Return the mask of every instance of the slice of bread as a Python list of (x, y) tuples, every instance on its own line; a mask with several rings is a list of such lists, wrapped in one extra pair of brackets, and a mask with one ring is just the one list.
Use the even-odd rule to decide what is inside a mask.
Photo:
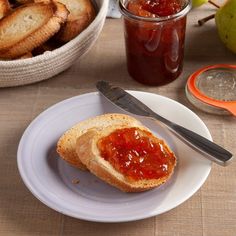
[(33, 50), (32, 52), (33, 56), (36, 56), (44, 53), (50, 51), (52, 51), (62, 46), (63, 44), (60, 43), (56, 41), (52, 40), (49, 39), (49, 40), (44, 43), (38, 47)]
[(15, 0), (16, 2), (16, 4), (17, 2), (19, 6), (20, 5), (32, 3), (35, 1), (33, 0)]
[(0, 19), (1, 19), (7, 14), (10, 12), (11, 8), (9, 3), (8, 0), (0, 0)]
[[(114, 186), (125, 192), (139, 192), (151, 189), (161, 185), (167, 181), (172, 176), (176, 162), (176, 157), (164, 141), (159, 139), (149, 132), (147, 128), (139, 124), (137, 126), (131, 124), (127, 126), (115, 125), (106, 127), (102, 129), (98, 128), (91, 129), (77, 139), (76, 148), (76, 152), (81, 161), (90, 171), (92, 173), (109, 184)], [(161, 158), (160, 164), (163, 160), (165, 164), (159, 165), (159, 161), (157, 164), (152, 159), (151, 165), (156, 167), (150, 167), (150, 162), (143, 167), (142, 168), (141, 178), (135, 178), (129, 174), (131, 170), (135, 174), (140, 171), (139, 167), (145, 158), (152, 158), (146, 154), (142, 154), (143, 150), (148, 150), (143, 148), (139, 149), (143, 142), (137, 142), (137, 150), (140, 150), (137, 156), (137, 151), (131, 148), (134, 146), (127, 141), (125, 136), (116, 136), (122, 138), (126, 141), (114, 140), (114, 137), (108, 140), (109, 151), (103, 156), (98, 144), (102, 138), (106, 137), (115, 131), (131, 127), (137, 127), (136, 131), (139, 133), (140, 137), (147, 137), (150, 141), (150, 145), (157, 144), (156, 146), (161, 149), (161, 153), (154, 157), (157, 158)], [(120, 154), (113, 164), (104, 158), (108, 152), (111, 157), (110, 161), (115, 159), (114, 155)], [(154, 177), (145, 176), (143, 173), (149, 173), (154, 169), (154, 173), (156, 170), (158, 174)], [(121, 156), (127, 155), (128, 157), (124, 163), (119, 163)], [(163, 166), (167, 170), (164, 174), (159, 176), (159, 171), (162, 171)], [(130, 157), (130, 153), (136, 152), (135, 157)], [(124, 172), (120, 171), (123, 167), (124, 170), (124, 165), (128, 166)], [(127, 147), (122, 146), (121, 142), (124, 142)], [(115, 142), (117, 146), (113, 146)], [(115, 150), (112, 154), (111, 150)], [(152, 152), (150, 155), (154, 155)], [(122, 167), (118, 166), (122, 164)], [(127, 164), (127, 159), (129, 163)]]
[(61, 26), (66, 20), (69, 13), (65, 6), (63, 4), (51, 1), (47, 3), (33, 3), (27, 4), (17, 8), (10, 14), (4, 17), (0, 22), (0, 58), (16, 58), (31, 51), (35, 48), (43, 43), (53, 36), (57, 32), (58, 32)]
[(23, 59), (32, 58), (33, 56), (31, 52), (27, 52), (29, 53), (24, 54), (18, 58), (15, 59)]
[(56, 36), (57, 39), (62, 42), (67, 42), (74, 38), (86, 28), (92, 21), (95, 17), (95, 10), (93, 5), (91, 1), (89, 0), (56, 0), (58, 1), (65, 5), (68, 9), (70, 13), (66, 22)]
[(105, 114), (103, 115), (98, 116), (83, 121), (74, 126), (63, 134), (60, 138), (57, 144), (57, 151), (60, 157), (69, 163), (73, 166), (83, 170), (87, 169), (87, 168), (80, 160), (80, 159), (76, 153), (76, 141), (82, 134), (86, 133), (89, 129), (93, 128), (97, 128), (102, 129), (108, 126), (114, 125), (113, 126), (119, 125), (124, 126), (138, 126), (142, 124), (139, 121), (132, 117), (122, 114)]

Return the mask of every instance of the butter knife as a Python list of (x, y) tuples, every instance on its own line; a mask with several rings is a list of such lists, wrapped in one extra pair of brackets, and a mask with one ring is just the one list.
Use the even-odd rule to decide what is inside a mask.
[(113, 86), (105, 81), (100, 81), (95, 85), (100, 92), (106, 98), (114, 104), (126, 111), (133, 114), (150, 118), (155, 119), (161, 122), (170, 130), (175, 133), (178, 137), (189, 145), (189, 146), (198, 151), (205, 157), (214, 162), (222, 166), (226, 166), (232, 161), (233, 157), (232, 153), (231, 153), (220, 146), (196, 133), (175, 123), (170, 121), (156, 113), (136, 98), (121, 88)]

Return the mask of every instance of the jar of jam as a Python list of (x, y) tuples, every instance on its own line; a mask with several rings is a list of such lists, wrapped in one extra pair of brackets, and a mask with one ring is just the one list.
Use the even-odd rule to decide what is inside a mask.
[(133, 79), (144, 84), (156, 86), (166, 84), (176, 79), (181, 74), (183, 65), (184, 49), (186, 22), (186, 16), (191, 8), (191, 0), (119, 0), (119, 7), (124, 17), (124, 30), (128, 72)]

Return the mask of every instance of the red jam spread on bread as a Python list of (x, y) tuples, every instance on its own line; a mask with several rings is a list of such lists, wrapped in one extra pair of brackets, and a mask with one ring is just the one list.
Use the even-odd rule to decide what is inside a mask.
[(113, 166), (117, 171), (121, 173), (127, 178), (131, 180), (156, 179), (164, 177), (168, 175), (172, 168), (175, 163), (175, 157), (173, 153), (167, 148), (163, 141), (156, 138), (148, 131), (141, 130), (135, 127), (130, 128), (126, 128), (118, 129), (114, 131), (107, 136), (99, 139), (97, 145), (100, 152), (101, 156)]

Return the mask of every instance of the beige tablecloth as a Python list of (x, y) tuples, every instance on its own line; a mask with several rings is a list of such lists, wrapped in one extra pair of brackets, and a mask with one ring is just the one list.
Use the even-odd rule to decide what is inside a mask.
[(187, 78), (193, 72), (203, 66), (219, 63), (235, 63), (236, 55), (227, 50), (219, 40), (215, 26), (214, 20), (201, 27), (197, 27), (197, 20), (214, 12), (214, 7), (207, 5), (193, 11), (189, 14), (187, 32), (184, 70), (181, 76), (173, 83), (160, 87), (149, 87), (138, 83), (131, 79), (126, 70), (122, 23), (120, 19), (107, 19), (102, 33), (98, 41), (88, 54), (74, 64), (71, 68), (50, 80), (22, 87), (0, 89), (0, 225), (0, 235), (4, 236), (13, 235), (21, 236), (34, 235), (55, 235), (59, 236), (72, 235), (89, 235), (138, 236), (160, 235), (167, 236), (199, 235), (210, 236), (236, 236), (236, 162), (225, 168), (213, 164), (211, 173), (205, 183), (198, 192), (188, 200), (173, 210), (158, 216), (134, 222), (111, 224), (89, 222), (65, 216), (49, 208), (36, 199), (24, 185), (17, 169), (17, 149), (22, 133), (32, 120), (46, 108), (64, 99), (88, 92), (95, 91), (95, 84), (99, 79), (107, 80), (126, 89), (146, 91), (166, 96), (180, 102), (194, 111), (205, 123), (209, 129), (215, 142), (236, 153), (236, 119), (231, 116), (218, 116), (204, 113), (191, 105), (186, 98), (184, 89)]

